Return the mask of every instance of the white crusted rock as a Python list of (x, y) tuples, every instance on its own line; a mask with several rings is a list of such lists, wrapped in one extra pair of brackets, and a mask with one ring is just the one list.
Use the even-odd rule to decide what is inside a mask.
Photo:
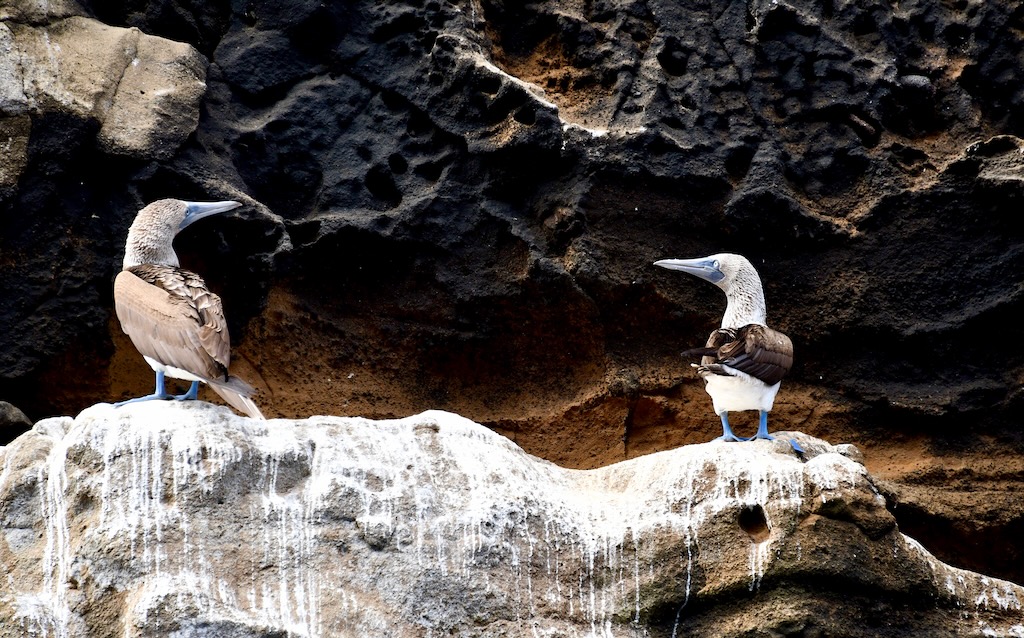
[(924, 625), (954, 635), (975, 635), (979, 626), (1011, 636), (1022, 612), (1023, 588), (944, 565), (899, 531), (863, 466), (821, 441), (804, 460), (769, 442), (690, 445), (589, 471), (568, 470), (528, 455), (507, 439), (456, 415), (436, 411), (394, 421), (331, 417), (257, 422), (204, 403), (147, 402), (116, 409), (104, 404), (88, 409), (64, 427), (40, 427), (13, 442), (0, 457), (0, 562), (11, 577), (0, 582), (0, 635), (92, 636), (100, 624), (122, 635), (336, 636), (509, 635), (607, 636), (740, 635), (792, 626), (853, 636), (890, 635), (850, 623), (862, 613), (884, 613), (893, 631)]

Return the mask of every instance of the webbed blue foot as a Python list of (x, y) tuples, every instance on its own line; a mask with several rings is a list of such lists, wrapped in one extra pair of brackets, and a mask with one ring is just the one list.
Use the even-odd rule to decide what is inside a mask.
[(723, 435), (714, 440), (729, 442), (744, 442), (751, 439), (736, 436), (732, 431), (728, 421), (727, 412), (722, 412), (720, 416), (723, 428)]
[(198, 381), (193, 381), (191, 387), (185, 394), (179, 395), (171, 395), (166, 392), (165, 385), (165, 376), (163, 372), (156, 372), (155, 386), (154, 393), (140, 397), (134, 398), (120, 402), (114, 403), (114, 407), (119, 407), (127, 404), (153, 400), (194, 400), (197, 398), (198, 386)]
[(154, 394), (142, 396), (119, 402), (113, 404), (114, 407), (120, 407), (129, 404), (152, 400), (166, 400), (173, 397), (165, 394), (161, 395), (154, 393)]
[[(775, 440), (775, 438), (768, 433), (767, 424), (767, 419), (768, 415), (766, 411), (759, 411), (759, 428), (753, 439)], [(794, 451), (800, 454), (804, 453), (803, 448), (797, 443), (795, 439), (790, 438), (788, 440)]]
[(192, 381), (191, 385), (189, 389), (186, 393), (179, 395), (174, 395), (170, 398), (181, 401), (186, 400), (196, 400), (198, 391), (199, 381)]
[(768, 433), (767, 424), (768, 412), (761, 410), (763, 411), (759, 411), (759, 426), (757, 432), (753, 438), (755, 439), (776, 440)]

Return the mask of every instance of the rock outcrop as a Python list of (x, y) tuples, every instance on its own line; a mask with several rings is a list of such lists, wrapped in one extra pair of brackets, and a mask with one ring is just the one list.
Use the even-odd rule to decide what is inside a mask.
[(117, 409), (98, 404), (78, 416), (43, 420), (0, 452), (0, 562), (7, 576), (0, 584), (0, 636), (249, 636), (703, 636), (836, 635), (840, 636), (1024, 636), (1024, 587), (949, 567), (900, 532), (853, 446), (836, 446), (796, 433), (807, 454), (799, 459), (785, 442), (686, 446), (590, 471), (564, 469), (529, 455), (505, 438), (464, 418), (438, 411), (393, 421), (330, 417), (255, 422), (208, 404), (151, 402)]
[(1021, 410), (1024, 349), (990, 343), (1024, 313), (1024, 236), (1018, 223), (1024, 159), (1024, 7), (1017, 1), (826, 2), (795, 0), (714, 3), (678, 0), (344, 2), (0, 0), (0, 398), (16, 403), (33, 421), (149, 391), (151, 373), (112, 320), (111, 286), (129, 222), (142, 205), (160, 197), (237, 198), (245, 211), (179, 237), (178, 252), (225, 299), (240, 374), (255, 381), (269, 415), (297, 418), (319, 413), (389, 418), (436, 408), (457, 412), (507, 435), (528, 451), (564, 466), (590, 468), (714, 437), (719, 426), (679, 350), (701, 344), (719, 316), (719, 293), (652, 269), (654, 259), (734, 251), (750, 255), (765, 279), (771, 321), (794, 339), (798, 359), (772, 414), (773, 426), (858, 443), (891, 498), (900, 525), (948, 562), (1024, 582)]
[[(96, 141), (101, 152), (147, 159), (167, 159), (173, 155), (198, 125), (200, 101), (205, 92), (206, 60), (190, 45), (148, 35), (135, 28), (116, 28), (83, 16), (70, 16), (39, 25), (0, 21), (0, 114), (6, 118), (30, 115), (38, 119), (57, 114), (98, 125)], [(23, 165), (29, 139), (26, 130), (23, 137), (9, 137), (18, 144), (13, 166)], [(12, 171), (0, 185), (9, 188), (17, 185), (19, 174)]]

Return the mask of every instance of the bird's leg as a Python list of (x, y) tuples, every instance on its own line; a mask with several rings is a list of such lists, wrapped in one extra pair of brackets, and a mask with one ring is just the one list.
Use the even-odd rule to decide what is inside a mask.
[(175, 395), (171, 398), (173, 398), (180, 401), (185, 400), (196, 400), (197, 396), (199, 381), (192, 381), (191, 385), (188, 391), (181, 395)]
[(759, 439), (774, 440), (773, 436), (769, 435), (767, 425), (768, 415), (767, 411), (761, 410), (759, 413), (759, 428), (753, 439)]
[(715, 440), (719, 440), (727, 442), (734, 442), (747, 441), (750, 439), (736, 436), (732, 431), (728, 421), (727, 412), (722, 412), (720, 416), (723, 428), (723, 435)]
[[(765, 411), (759, 411), (760, 420), (759, 423), (759, 428), (753, 439), (760, 439), (775, 440), (775, 438), (768, 434), (767, 423), (768, 413)], [(789, 441), (794, 451), (803, 455), (804, 451), (803, 448), (797, 443), (795, 439), (790, 438)]]
[(155, 397), (164, 398), (168, 395), (165, 390), (165, 376), (163, 371), (156, 371), (155, 376), (155, 390), (153, 396)]
[(157, 371), (155, 381), (155, 389), (153, 394), (135, 398), (113, 404), (115, 408), (126, 404), (152, 400), (165, 400), (172, 397), (166, 393), (164, 373), (161, 371)]

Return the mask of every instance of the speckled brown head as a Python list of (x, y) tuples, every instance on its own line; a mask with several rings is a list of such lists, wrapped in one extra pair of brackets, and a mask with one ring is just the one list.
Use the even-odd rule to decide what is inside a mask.
[(177, 267), (180, 265), (173, 247), (173, 240), (176, 234), (194, 222), (211, 215), (227, 211), (241, 206), (240, 202), (232, 201), (206, 202), (190, 202), (174, 199), (162, 199), (149, 204), (138, 213), (129, 230), (127, 237), (123, 269), (143, 264), (157, 264)]

